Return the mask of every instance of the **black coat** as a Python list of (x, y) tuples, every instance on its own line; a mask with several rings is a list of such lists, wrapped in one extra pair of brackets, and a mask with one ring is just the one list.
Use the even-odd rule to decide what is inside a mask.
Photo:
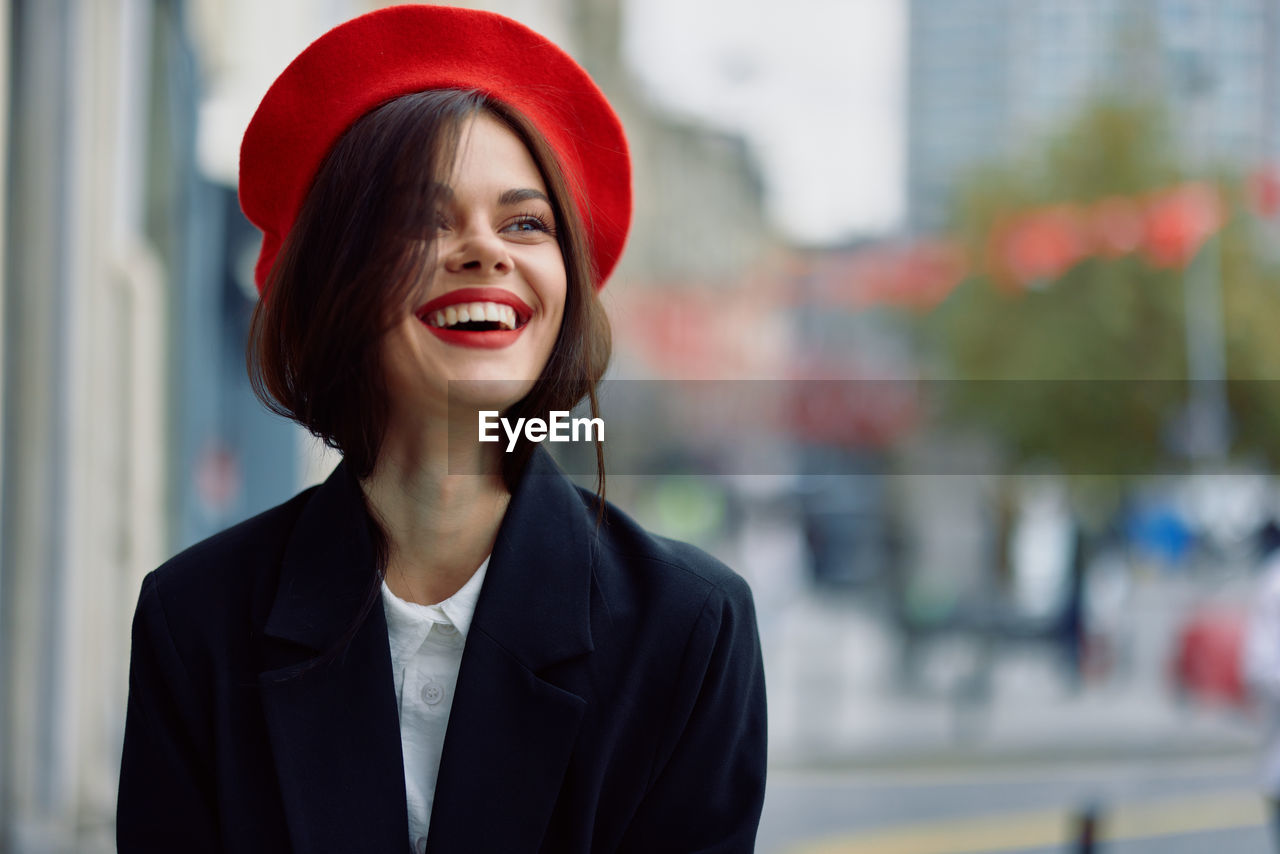
[[(594, 496), (576, 488), (541, 451), (535, 454), (501, 525), (466, 643), (440, 765), (427, 849), (438, 854), (545, 852), (750, 852), (762, 807), (766, 752), (765, 700), (761, 658), (750, 591), (741, 578), (696, 548), (649, 535), (611, 506), (597, 528)], [(339, 657), (296, 676), (297, 666), (332, 648), (351, 625), (369, 589), (373, 560), (358, 484), (342, 464), (324, 484), (193, 547), (146, 577), (135, 616), (117, 831), (120, 852), (404, 853), (409, 847), (404, 774), (386, 621), (378, 601)]]

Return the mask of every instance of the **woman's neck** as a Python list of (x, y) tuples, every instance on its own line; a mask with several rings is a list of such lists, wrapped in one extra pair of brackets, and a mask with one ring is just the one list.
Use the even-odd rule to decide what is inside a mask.
[(446, 599), (463, 586), (491, 551), (510, 497), (499, 471), (499, 458), (484, 456), (475, 439), (472, 419), (470, 441), (448, 441), (442, 424), (421, 425), (413, 431), (389, 432), (382, 445), (374, 472), (362, 483), (366, 495), (388, 537), (389, 553), (386, 581), (392, 592), (408, 601), (430, 604)]

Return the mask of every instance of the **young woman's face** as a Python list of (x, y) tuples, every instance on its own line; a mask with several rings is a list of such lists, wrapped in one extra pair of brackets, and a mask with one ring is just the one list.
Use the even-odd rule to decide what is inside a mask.
[(394, 424), (399, 416), (444, 415), (450, 394), (470, 408), (505, 409), (527, 394), (549, 359), (561, 325), (567, 290), (565, 265), (556, 237), (556, 224), (546, 188), (534, 160), (519, 138), (498, 121), (483, 113), (462, 127), (457, 157), (444, 190), (432, 272), (424, 297), (388, 334), (383, 345)]

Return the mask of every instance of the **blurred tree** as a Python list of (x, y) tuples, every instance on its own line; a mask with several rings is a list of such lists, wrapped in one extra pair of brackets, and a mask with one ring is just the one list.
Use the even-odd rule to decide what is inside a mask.
[[(963, 182), (955, 200), (953, 233), (966, 247), (973, 272), (936, 310), (920, 317), (921, 347), (939, 366), (934, 375), (948, 379), (945, 401), (951, 415), (990, 432), (1010, 455), (1014, 467), (1047, 466), (1066, 473), (1126, 475), (1166, 469), (1180, 460), (1176, 435), (1188, 398), (1183, 262), (1212, 265), (1221, 287), (1234, 454), (1274, 461), (1280, 458), (1280, 388), (1259, 380), (1280, 379), (1280, 280), (1255, 249), (1256, 228), (1238, 179), (1224, 172), (1211, 183), (1189, 184), (1161, 110), (1120, 100), (1095, 101), (1059, 134), (1022, 158), (981, 168)], [(1217, 236), (1203, 240), (1225, 220)]]

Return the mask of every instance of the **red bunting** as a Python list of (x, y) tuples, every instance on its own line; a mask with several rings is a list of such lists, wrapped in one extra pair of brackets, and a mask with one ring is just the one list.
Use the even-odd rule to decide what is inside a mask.
[(1162, 268), (1185, 267), (1197, 253), (1206, 240), (1219, 230), (1224, 222), (1224, 206), (1217, 188), (1203, 181), (1182, 185), (1151, 197), (1146, 209), (1146, 232), (1142, 249), (1147, 260), (1154, 266)]
[(1080, 212), (1074, 206), (1058, 205), (1022, 212), (997, 225), (992, 234), (989, 252), (998, 280), (1024, 288), (1058, 279), (1084, 257), (1087, 247), (1087, 237)]
[[(1152, 266), (1167, 269), (1185, 267), (1210, 237), (1223, 227), (1227, 210), (1217, 187), (1206, 182), (1190, 182), (1142, 197), (1110, 196), (1085, 208), (1063, 204), (1020, 211), (999, 220), (991, 232), (987, 247), (988, 269), (999, 283), (1014, 289), (1042, 286), (1057, 279), (1086, 257), (1119, 258), (1139, 251)], [(1274, 204), (1280, 210), (1280, 175), (1274, 189)]]

